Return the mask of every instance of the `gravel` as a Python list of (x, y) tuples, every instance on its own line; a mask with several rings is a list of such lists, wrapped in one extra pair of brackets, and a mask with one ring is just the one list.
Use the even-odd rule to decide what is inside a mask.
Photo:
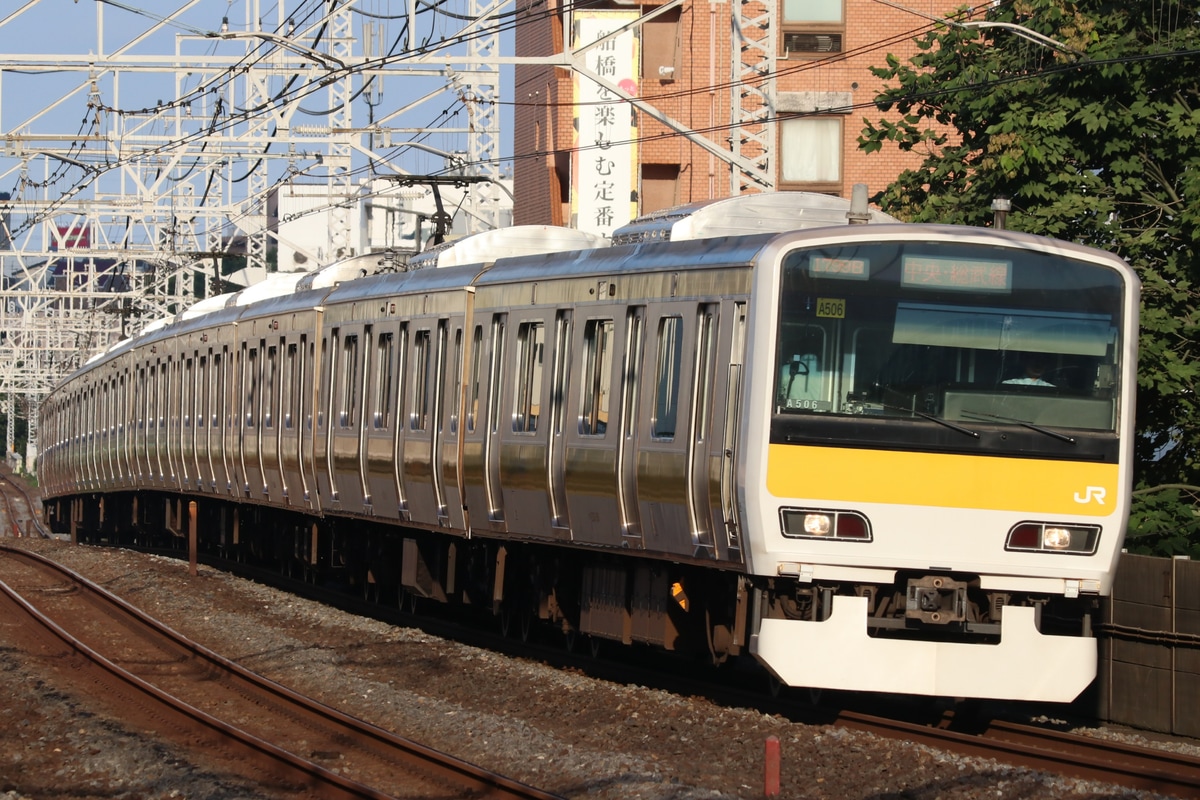
[[(1153, 798), (1161, 796), (1046, 774), (835, 727), (806, 725), (747, 709), (727, 708), (701, 697), (683, 697), (634, 685), (623, 685), (445, 640), (421, 631), (358, 617), (202, 566), (193, 578), (184, 562), (113, 549), (77, 546), (54, 540), (5, 540), (43, 553), (90, 578), (189, 637), (256, 672), (339, 709), (431, 747), (568, 798), (675, 800), (764, 797), (764, 744), (777, 736), (782, 751), (780, 798), (870, 798), (874, 800), (941, 798)], [(198, 753), (146, 731), (130, 731), (78, 686), (51, 684), (32, 655), (15, 651), (0, 620), (0, 706), (0, 800), (59, 797), (146, 800), (153, 798), (273, 798), (279, 794), (232, 777)]]

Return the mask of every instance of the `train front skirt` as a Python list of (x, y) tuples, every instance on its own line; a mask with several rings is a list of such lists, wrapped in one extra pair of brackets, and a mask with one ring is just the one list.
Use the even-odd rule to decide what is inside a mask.
[(867, 598), (835, 595), (830, 618), (820, 622), (765, 618), (751, 641), (751, 651), (784, 685), (964, 698), (989, 698), (1051, 702), (1072, 702), (1096, 676), (1098, 658), (1095, 638), (1044, 635), (1036, 629), (1034, 607), (1004, 606), (999, 644), (988, 646), (964, 643), (872, 638), (867, 634)]

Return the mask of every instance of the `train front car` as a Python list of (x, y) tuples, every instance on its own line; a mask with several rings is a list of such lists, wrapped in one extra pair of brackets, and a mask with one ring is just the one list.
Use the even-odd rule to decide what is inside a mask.
[(1125, 531), (1130, 493), (1139, 283), (1126, 263), (1105, 253), (1027, 235), (968, 228), (863, 225), (781, 236), (763, 256), (755, 279), (743, 484), (749, 568), (761, 590), (751, 630), (751, 651), (785, 685), (961, 697), (1071, 701), (1095, 678), (1098, 650), (1090, 629), (1100, 596), (1108, 594)]

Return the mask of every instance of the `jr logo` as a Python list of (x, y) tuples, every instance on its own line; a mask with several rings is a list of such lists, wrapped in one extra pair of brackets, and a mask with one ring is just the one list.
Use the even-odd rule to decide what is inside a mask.
[(1074, 493), (1074, 499), (1076, 503), (1083, 504), (1088, 504), (1094, 500), (1101, 505), (1105, 504), (1104, 500), (1106, 493), (1105, 487), (1088, 486), (1082, 496), (1078, 493)]

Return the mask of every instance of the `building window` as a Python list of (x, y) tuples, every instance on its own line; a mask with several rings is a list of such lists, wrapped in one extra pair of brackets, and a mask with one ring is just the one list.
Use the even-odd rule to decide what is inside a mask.
[(843, 0), (784, 0), (783, 7), (784, 23), (800, 23), (839, 24), (843, 23)]
[(811, 191), (840, 192), (842, 188), (842, 120), (837, 117), (801, 117), (782, 120), (780, 127), (780, 183), (793, 190), (800, 189)]
[(843, 0), (784, 0), (782, 7), (783, 17), (781, 51), (784, 57), (796, 56), (818, 58), (842, 52), (845, 27)]

